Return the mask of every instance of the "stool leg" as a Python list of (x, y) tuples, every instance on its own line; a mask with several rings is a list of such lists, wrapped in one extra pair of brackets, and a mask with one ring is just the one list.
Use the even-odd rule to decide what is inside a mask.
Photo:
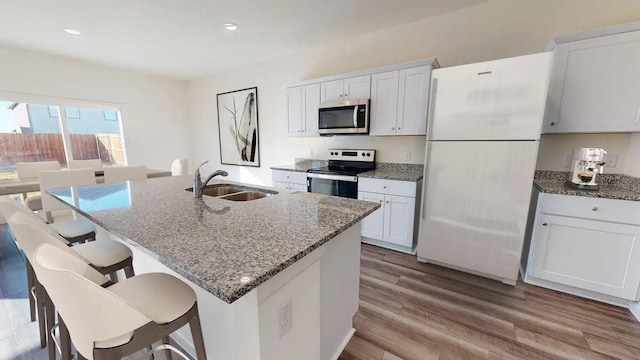
[(60, 316), (58, 316), (60, 340), (61, 345), (62, 360), (69, 360), (73, 359), (71, 348), (71, 341), (69, 333), (63, 320)]
[(46, 291), (43, 291), (43, 298), (45, 305), (46, 323), (48, 351), (49, 360), (56, 360), (56, 348), (52, 332), (55, 322), (55, 309), (53, 304)]
[(189, 323), (192, 336), (194, 342), (194, 346), (196, 351), (196, 358), (199, 360), (206, 360), (206, 355), (201, 326), (199, 318), (199, 314), (197, 308), (197, 302), (196, 304), (196, 309), (194, 317), (190, 321)]
[(28, 294), (30, 310), (30, 321), (32, 322), (36, 320), (36, 302), (32, 290), (35, 286), (34, 281), (35, 277), (33, 269), (31, 265), (27, 259), (26, 264), (26, 269), (28, 289)]
[[(165, 344), (170, 345), (170, 341), (169, 336), (166, 336), (162, 339), (162, 343)], [(173, 359), (172, 354), (172, 350), (171, 352), (170, 350), (166, 352), (168, 360), (172, 360)]]
[(109, 274), (110, 279), (113, 283), (117, 283), (118, 281), (117, 271), (113, 272)]
[(47, 322), (45, 313), (46, 313), (44, 297), (46, 296), (43, 294), (44, 290), (41, 285), (36, 279), (34, 284), (36, 296), (38, 300), (36, 304), (37, 308), (37, 312), (40, 340), (40, 344), (41, 348), (45, 348), (47, 345), (47, 339), (46, 324)]
[(128, 263), (124, 268), (124, 270), (126, 278), (130, 278), (134, 276), (136, 276), (135, 275), (132, 263), (132, 258), (131, 260), (130, 258)]

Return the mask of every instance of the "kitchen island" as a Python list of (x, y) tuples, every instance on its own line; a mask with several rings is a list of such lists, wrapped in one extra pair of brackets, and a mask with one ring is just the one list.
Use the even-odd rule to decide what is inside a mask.
[[(249, 201), (235, 201), (206, 195), (197, 200), (186, 190), (191, 184), (190, 177), (169, 177), (147, 180), (56, 189), (49, 192), (118, 239), (131, 246), (134, 252), (134, 266), (137, 273), (160, 271), (177, 275), (189, 282), (196, 290), (208, 359), (336, 359), (353, 333), (352, 318), (358, 308), (360, 221), (378, 208), (379, 204), (342, 198), (262, 188), (257, 189), (269, 196)], [(193, 354), (190, 332), (184, 327), (172, 339)], [(243, 185), (223, 180), (213, 180), (210, 185), (223, 184)]]

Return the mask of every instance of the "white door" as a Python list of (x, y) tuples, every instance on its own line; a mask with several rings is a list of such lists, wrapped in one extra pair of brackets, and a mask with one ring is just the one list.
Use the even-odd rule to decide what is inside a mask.
[(302, 132), (303, 112), (303, 91), (304, 91), (302, 86), (293, 87), (287, 88), (287, 105), (288, 113), (287, 111), (288, 121), (288, 130), (289, 136), (300, 136)]
[(319, 118), (318, 111), (318, 107), (320, 103), (320, 84), (318, 83), (304, 86), (304, 113), (303, 132), (305, 136), (318, 136), (318, 122)]
[(384, 195), (385, 202), (384, 221), (385, 227), (383, 240), (387, 242), (410, 248), (413, 246), (413, 232), (415, 199), (407, 197), (391, 195)]
[(481, 141), (477, 142), (429, 142), (427, 146), (423, 205), (418, 246), (418, 256), (425, 259), (474, 271), (513, 281), (517, 278), (524, 236), (538, 147), (538, 141)]
[(630, 33), (579, 41), (569, 44), (567, 51), (563, 58), (566, 62), (560, 107), (555, 132), (623, 132), (640, 130), (640, 32)]
[(358, 200), (374, 202), (380, 202), (381, 207), (361, 221), (361, 234), (362, 236), (377, 240), (383, 240), (384, 207), (384, 194), (364, 192), (358, 192)]
[(430, 66), (423, 66), (421, 67), (399, 70), (399, 84), (397, 114), (397, 133), (404, 135), (425, 135), (427, 123), (427, 111), (430, 71)]
[(369, 99), (371, 96), (371, 75), (348, 78), (344, 80), (344, 94), (346, 99)]
[(370, 135), (396, 135), (396, 124), (398, 104), (398, 81), (399, 71), (391, 71), (393, 72), (380, 73), (372, 75), (371, 82), (371, 97), (370, 120)]
[(534, 245), (533, 264), (531, 275), (542, 279), (631, 300), (636, 300), (640, 283), (640, 256), (639, 243), (640, 227), (574, 218), (541, 214)]
[(345, 92), (344, 91), (344, 79), (329, 81), (321, 83), (321, 103), (342, 101), (344, 97)]

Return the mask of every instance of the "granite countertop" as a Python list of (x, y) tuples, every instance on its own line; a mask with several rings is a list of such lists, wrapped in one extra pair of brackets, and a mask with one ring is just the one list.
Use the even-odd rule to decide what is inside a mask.
[[(278, 194), (251, 201), (237, 202), (206, 196), (197, 200), (185, 189), (191, 186), (191, 178), (186, 176), (56, 189), (48, 191), (60, 200), (72, 205), (80, 213), (123, 240), (136, 247), (227, 303), (231, 303), (355, 224), (381, 206), (377, 203), (344, 198), (279, 190)], [(235, 182), (214, 179), (211, 184)], [(270, 188), (251, 186), (259, 189), (276, 191)]]
[[(358, 174), (358, 177), (384, 179), (388, 180), (409, 181), (416, 182), (423, 178), (423, 165), (419, 164), (389, 163), (376, 163), (376, 169), (366, 172)], [(274, 170), (280, 170), (302, 172), (306, 172), (310, 169), (325, 166), (327, 166), (327, 162), (320, 160), (303, 160), (292, 165), (278, 166), (270, 167)]]
[(614, 174), (607, 174), (601, 175), (596, 179), (599, 184), (599, 190), (594, 191), (574, 189), (566, 186), (565, 182), (569, 177), (569, 173), (564, 171), (536, 171), (534, 182), (535, 187), (544, 193), (602, 198), (608, 199), (640, 201), (640, 179), (626, 175)]

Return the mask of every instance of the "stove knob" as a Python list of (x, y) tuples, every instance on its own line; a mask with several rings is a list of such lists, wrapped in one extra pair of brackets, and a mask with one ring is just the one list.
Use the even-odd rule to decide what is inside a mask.
[(362, 153), (363, 158), (365, 155), (365, 153)]
[(369, 157), (372, 155), (369, 153), (365, 154)]
[(334, 152), (331, 152), (330, 155), (334, 155)]

